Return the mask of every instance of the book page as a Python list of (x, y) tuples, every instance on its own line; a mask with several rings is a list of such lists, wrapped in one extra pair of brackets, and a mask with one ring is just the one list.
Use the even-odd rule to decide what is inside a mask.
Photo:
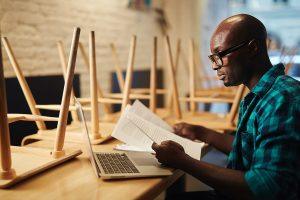
[(119, 145), (115, 145), (117, 146), (113, 148), (116, 150), (123, 151), (127, 151), (142, 152), (155, 153), (155, 151), (151, 149), (150, 151), (150, 149), (146, 149), (141, 147), (128, 145), (126, 144), (117, 144)]
[(184, 149), (186, 154), (187, 154), (196, 159), (200, 160), (201, 154), (201, 150), (205, 143), (195, 142), (185, 138), (183, 138), (160, 127), (156, 126), (150, 122), (142, 118), (134, 113), (128, 112), (126, 116), (132, 123), (137, 126), (140, 131), (139, 133), (142, 133), (148, 135), (148, 137), (155, 141), (158, 145), (159, 144), (164, 141), (169, 140), (179, 143)]
[(173, 132), (173, 128), (166, 122), (160, 118), (160, 117), (155, 114), (143, 104), (138, 100), (136, 100), (130, 108), (130, 112), (134, 113), (140, 117), (162, 128), (171, 132)]
[(153, 142), (152, 140), (143, 133), (125, 116), (131, 111), (129, 111), (131, 106), (127, 105), (116, 125), (111, 136), (129, 145), (140, 147), (146, 149), (147, 151), (151, 151), (152, 150), (151, 146)]

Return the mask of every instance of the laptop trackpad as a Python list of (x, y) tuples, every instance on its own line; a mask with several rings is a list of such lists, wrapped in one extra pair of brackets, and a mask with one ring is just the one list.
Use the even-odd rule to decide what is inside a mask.
[(127, 155), (139, 166), (158, 166), (160, 165), (155, 157), (155, 156), (150, 153), (138, 152), (126, 152)]

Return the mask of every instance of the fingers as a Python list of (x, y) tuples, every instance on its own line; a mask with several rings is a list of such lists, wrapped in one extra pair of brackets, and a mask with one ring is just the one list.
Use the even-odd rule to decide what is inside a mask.
[(152, 155), (156, 155), (155, 156), (160, 163), (161, 163), (159, 155), (160, 151), (159, 153), (161, 146), (160, 148), (160, 144), (159, 146), (158, 144), (154, 142), (152, 145), (152, 148), (155, 152), (156, 153)]
[(160, 146), (161, 145), (156, 144), (158, 143), (153, 142), (152, 146), (151, 146), (154, 151), (157, 152), (159, 150)]
[(176, 134), (180, 134), (182, 130), (186, 125), (186, 123), (177, 123), (179, 124), (175, 124), (173, 127), (174, 133)]
[(186, 127), (184, 127), (181, 131), (181, 135), (184, 136), (189, 136), (191, 131)]
[(165, 141), (164, 140), (161, 144), (162, 148), (166, 147), (167, 146), (172, 146), (178, 148), (183, 151), (184, 151), (184, 148), (179, 144), (173, 141), (169, 140)]

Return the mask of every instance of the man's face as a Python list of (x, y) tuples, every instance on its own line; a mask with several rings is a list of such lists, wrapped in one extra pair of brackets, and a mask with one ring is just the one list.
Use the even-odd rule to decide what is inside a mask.
[[(222, 80), (225, 86), (235, 86), (240, 84), (243, 83), (246, 78), (247, 75), (246, 70), (246, 66), (245, 64), (247, 60), (244, 47), (241, 48), (221, 58), (223, 62), (223, 64), (221, 67), (217, 66), (214, 62), (212, 65), (213, 69), (217, 71), (217, 75), (219, 80)], [(238, 43), (230, 43), (228, 42), (228, 38), (227, 36), (229, 31), (223, 31), (218, 33), (217, 33), (212, 37), (210, 45), (211, 52), (212, 54), (223, 51), (235, 45), (238, 45)], [(242, 42), (244, 41), (239, 41)]]

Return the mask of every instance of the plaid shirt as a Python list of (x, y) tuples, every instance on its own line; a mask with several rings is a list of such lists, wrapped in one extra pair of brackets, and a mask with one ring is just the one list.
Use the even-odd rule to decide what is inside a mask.
[(241, 101), (238, 126), (233, 144), (233, 148), (228, 157), (228, 168), (244, 171), (245, 175), (244, 177), (251, 191), (256, 199), (300, 199), (300, 119), (300, 83), (289, 76), (284, 75), (284, 67), (281, 63), (274, 66), (267, 72), (263, 76), (249, 94)]

